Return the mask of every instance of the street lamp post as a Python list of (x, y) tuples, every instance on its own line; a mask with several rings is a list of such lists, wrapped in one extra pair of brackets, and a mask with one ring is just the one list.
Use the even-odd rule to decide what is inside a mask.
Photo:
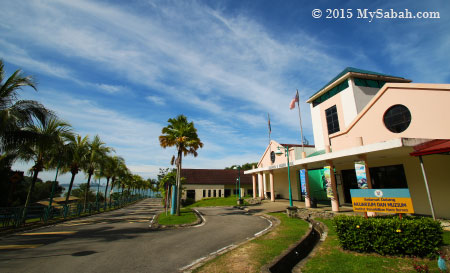
[[(292, 195), (291, 184), (290, 173), (289, 156), (289, 150), (288, 146), (283, 146), (283, 147), (285, 150), (285, 155), (287, 158), (288, 175), (289, 187), (289, 201), (290, 207), (293, 207)], [(278, 147), (276, 152), (274, 153), (279, 156), (283, 154), (283, 153), (280, 149), (280, 147)]]
[(238, 188), (239, 186), (238, 191), (238, 203), (239, 205), (242, 204), (241, 191), (240, 177), (240, 173), (241, 167), (239, 166), (235, 167), (234, 168), (234, 169), (238, 169), (238, 184), (239, 184)]

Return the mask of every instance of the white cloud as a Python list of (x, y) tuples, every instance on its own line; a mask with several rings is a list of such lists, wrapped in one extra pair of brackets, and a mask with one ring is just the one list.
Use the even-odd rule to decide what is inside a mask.
[(165, 105), (165, 101), (164, 98), (157, 96), (146, 96), (146, 99), (151, 102), (158, 105)]

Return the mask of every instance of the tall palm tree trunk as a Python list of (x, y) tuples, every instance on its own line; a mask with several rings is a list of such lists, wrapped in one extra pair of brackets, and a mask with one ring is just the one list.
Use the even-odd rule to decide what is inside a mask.
[(29, 189), (27, 196), (26, 202), (25, 203), (23, 212), (22, 217), (22, 222), (25, 222), (26, 218), (27, 210), (29, 203), (30, 202), (32, 193), (34, 189), (35, 183), (36, 183), (39, 171), (36, 167), (34, 170), (33, 178), (30, 186)]
[(179, 149), (178, 154), (177, 170), (176, 185), (177, 189), (176, 196), (177, 200), (176, 201), (177, 206), (176, 209), (176, 215), (179, 216), (180, 216), (180, 209), (181, 191), (180, 193), (181, 187), (181, 182), (180, 175), (181, 177), (182, 158), (182, 151), (183, 150)]
[(90, 190), (90, 183), (91, 177), (93, 173), (91, 172), (89, 172), (88, 180), (85, 194), (85, 197), (83, 209), (85, 212), (87, 203), (88, 195), (88, 194)]
[(105, 207), (107, 203), (107, 192), (109, 184), (110, 177), (107, 177), (107, 184), (105, 189), (105, 193), (104, 197), (105, 201)]
[(69, 186), (69, 190), (68, 190), (65, 202), (65, 205), (67, 205), (70, 197), (71, 192), (73, 185), (74, 180), (76, 173), (77, 172), (72, 172), (72, 175), (71, 180)]
[[(114, 188), (115, 184), (115, 176), (113, 176), (111, 184), (112, 184), (112, 186), (111, 190)], [(111, 194), (110, 192), (109, 206), (111, 206), (112, 201)]]

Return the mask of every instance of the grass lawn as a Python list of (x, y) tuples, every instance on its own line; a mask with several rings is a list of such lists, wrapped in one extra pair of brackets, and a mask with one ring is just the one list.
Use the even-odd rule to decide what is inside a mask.
[(213, 259), (193, 272), (203, 272), (207, 273), (220, 272), (260, 272), (261, 267), (270, 262), (284, 250), (294, 243), (301, 239), (306, 233), (308, 229), (308, 223), (298, 218), (288, 218), (284, 213), (271, 213), (270, 215), (277, 217), (281, 221), (280, 225), (270, 232), (239, 247), (223, 255), (217, 257)]
[(197, 219), (195, 213), (190, 209), (186, 208), (182, 208), (180, 211), (180, 216), (172, 215), (170, 215), (170, 211), (166, 216), (165, 212), (161, 213), (158, 218), (158, 223), (161, 225), (172, 225), (187, 224), (195, 222)]
[[(413, 267), (413, 259), (411, 258), (394, 257), (390, 256), (389, 257), (376, 254), (364, 254), (342, 250), (339, 245), (338, 239), (333, 226), (332, 220), (321, 219), (327, 226), (329, 230), (327, 239), (322, 243), (317, 251), (307, 262), (302, 268), (302, 272), (357, 272), (416, 272)], [(418, 264), (427, 264), (431, 272), (440, 272), (437, 266), (437, 260), (417, 259)], [(445, 232), (444, 236), (447, 244), (449, 243), (450, 236), (450, 232)]]
[[(220, 206), (233, 206), (237, 205), (237, 197), (234, 195), (225, 198), (221, 197), (217, 198), (205, 198), (194, 203), (188, 206), (187, 207), (187, 208), (198, 207)], [(243, 205), (248, 205), (245, 201)]]

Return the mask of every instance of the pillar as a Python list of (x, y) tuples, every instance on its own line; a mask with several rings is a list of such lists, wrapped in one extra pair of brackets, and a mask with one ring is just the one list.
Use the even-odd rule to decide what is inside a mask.
[(266, 173), (263, 173), (263, 194), (264, 198), (266, 198), (267, 188), (267, 178)]
[(262, 199), (264, 199), (263, 193), (262, 180), (262, 173), (260, 173), (262, 172), (258, 173), (258, 187), (259, 197)]
[(310, 187), (309, 183), (308, 170), (307, 165), (304, 166), (305, 173), (305, 177), (306, 191), (305, 202), (305, 206), (306, 208), (310, 208), (311, 206), (311, 198)]
[(273, 171), (270, 171), (269, 174), (270, 185), (271, 201), (273, 202), (275, 201), (274, 188), (274, 184)]
[(330, 167), (330, 173), (331, 183), (332, 187), (333, 197), (331, 200), (332, 207), (332, 211), (337, 212), (339, 211), (339, 205), (337, 192), (337, 188), (336, 181), (334, 173), (334, 166), (332, 161), (327, 161), (327, 162)]
[(254, 174), (252, 174), (253, 190), (253, 198), (256, 198), (257, 194), (256, 193), (256, 175)]

